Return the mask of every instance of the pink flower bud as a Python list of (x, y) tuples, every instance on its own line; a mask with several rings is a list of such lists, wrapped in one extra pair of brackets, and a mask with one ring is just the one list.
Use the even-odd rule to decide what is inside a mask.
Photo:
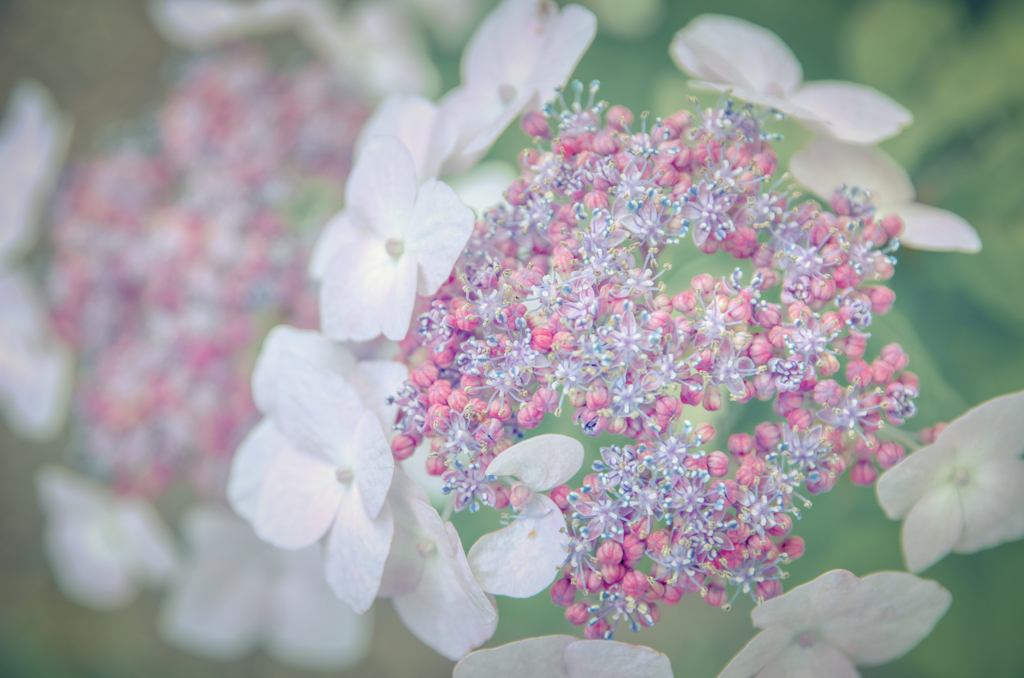
[(765, 422), (755, 427), (755, 439), (758, 452), (768, 453), (774, 451), (778, 445), (781, 439), (781, 434), (778, 426), (769, 422)]
[(439, 371), (434, 362), (427, 360), (422, 363), (413, 369), (410, 374), (410, 380), (415, 384), (421, 388), (428, 388), (438, 377)]
[(758, 334), (753, 339), (748, 349), (748, 353), (750, 357), (754, 362), (758, 366), (766, 364), (773, 358), (773, 347), (767, 337), (762, 334)]
[(766, 531), (772, 536), (778, 538), (785, 537), (792, 528), (792, 520), (787, 513), (778, 512), (775, 515), (776, 524)]
[(593, 190), (586, 193), (583, 198), (584, 204), (592, 211), (596, 211), (602, 209), (607, 209), (609, 205), (608, 194), (604, 191)]
[(643, 557), (646, 551), (646, 542), (634, 534), (627, 534), (623, 539), (622, 546), (624, 553), (624, 564), (629, 567), (635, 566)]
[(470, 400), (468, 395), (461, 389), (456, 389), (451, 392), (447, 400), (447, 404), (452, 410), (460, 413), (464, 411)]
[(688, 290), (676, 294), (672, 299), (672, 305), (675, 310), (684, 314), (692, 312), (697, 307), (697, 302), (696, 291)]
[(428, 388), (428, 401), (431, 405), (438, 404), (447, 404), (448, 399), (452, 392), (452, 388), (451, 384), (448, 380), (438, 379), (431, 384)]
[(871, 367), (864, 360), (855, 360), (847, 364), (846, 375), (848, 381), (860, 388), (865, 388), (870, 384), (873, 377), (873, 373)]
[(727, 456), (720, 451), (714, 451), (707, 457), (707, 467), (709, 474), (713, 477), (723, 477), (728, 474), (729, 466), (729, 460)]
[(488, 406), (487, 410), (488, 416), (496, 419), (504, 423), (510, 420), (512, 416), (512, 409), (507, 397), (497, 397), (492, 400)]
[(626, 107), (620, 105), (616, 105), (609, 108), (606, 115), (606, 119), (608, 127), (617, 131), (624, 132), (631, 125), (634, 119), (633, 113)]
[(728, 448), (730, 453), (739, 460), (752, 452), (754, 448), (754, 444), (751, 435), (744, 433), (730, 435), (728, 442)]
[(906, 369), (909, 363), (909, 357), (898, 343), (893, 343), (884, 347), (881, 352), (881, 358), (892, 367), (893, 372), (899, 372)]
[(599, 592), (603, 587), (603, 580), (600, 572), (589, 568), (584, 575), (585, 576), (576, 579), (576, 587), (578, 590), (588, 594)]
[(857, 485), (864, 486), (869, 486), (873, 484), (877, 477), (877, 471), (872, 461), (867, 459), (862, 459), (856, 463), (850, 473), (851, 482)]
[(662, 599), (666, 604), (671, 605), (677, 604), (684, 594), (677, 586), (669, 585), (665, 587), (665, 591)]
[(499, 511), (503, 510), (509, 506), (510, 502), (511, 489), (507, 486), (498, 483), (494, 483), (489, 485), (493, 490), (495, 497), (492, 508)]
[(553, 253), (554, 268), (560, 273), (567, 274), (572, 270), (574, 259), (572, 252), (563, 246), (558, 244)]
[(516, 482), (511, 488), (509, 498), (510, 503), (517, 511), (521, 511), (531, 502), (533, 494), (528, 486), (521, 482)]
[(863, 355), (866, 348), (867, 337), (863, 335), (853, 333), (845, 339), (845, 344), (843, 348), (845, 355), (852, 360), (860, 359)]
[(596, 386), (586, 393), (586, 402), (588, 407), (594, 411), (607, 408), (610, 402), (610, 398), (608, 390), (603, 386)]
[(895, 293), (890, 289), (884, 286), (871, 287), (868, 292), (871, 303), (871, 311), (876, 314), (882, 315), (888, 313), (892, 308), (895, 298)]
[(604, 565), (620, 564), (624, 555), (622, 547), (616, 542), (610, 539), (602, 542), (596, 552), (597, 559)]
[(588, 625), (584, 627), (584, 635), (587, 640), (597, 640), (604, 639), (606, 635), (611, 630), (610, 623), (605, 619), (601, 619), (592, 625)]
[(534, 428), (542, 422), (545, 413), (537, 408), (532, 402), (522, 404), (517, 414), (517, 420), (522, 427), (528, 429)]
[(588, 607), (585, 603), (581, 602), (571, 604), (567, 608), (565, 614), (566, 619), (574, 626), (583, 626), (587, 621), (589, 616)]
[(716, 583), (712, 583), (707, 588), (707, 592), (704, 598), (705, 603), (713, 607), (720, 607), (726, 603), (727, 599), (727, 593), (723, 586)]
[(536, 110), (531, 110), (524, 113), (520, 121), (521, 127), (526, 134), (531, 137), (539, 137), (545, 139), (550, 139), (551, 135), (550, 126), (546, 117), (542, 111)]
[(611, 564), (602, 564), (601, 569), (601, 575), (605, 584), (612, 584), (619, 581), (624, 576), (627, 571), (626, 567), (621, 563), (613, 563)]
[(573, 605), (575, 599), (576, 591), (575, 587), (573, 586), (569, 577), (563, 577), (555, 580), (550, 592), (552, 601), (556, 606), (569, 607)]
[(569, 508), (568, 495), (574, 491), (570, 486), (563, 484), (552, 489), (549, 496), (559, 509), (564, 511)]
[(897, 237), (902, 231), (903, 227), (903, 223), (900, 217), (896, 214), (887, 214), (882, 219), (881, 225), (889, 238)]
[(809, 430), (814, 421), (812, 413), (807, 408), (797, 408), (789, 413), (786, 418), (789, 425), (794, 431), (800, 432)]
[(437, 456), (429, 456), (426, 461), (426, 468), (428, 475), (435, 476), (441, 476), (448, 470), (445, 461), (445, 457), (439, 455)]
[(834, 406), (840, 402), (844, 396), (844, 391), (835, 380), (823, 380), (816, 384), (813, 391), (813, 400), (820, 405)]
[(661, 552), (666, 545), (667, 547), (669, 540), (669, 533), (663, 529), (661, 530), (657, 530), (650, 534), (646, 539), (647, 545), (647, 549), (653, 552)]
[(418, 444), (417, 438), (407, 434), (399, 434), (394, 437), (391, 442), (391, 449), (395, 460), (402, 461), (412, 456)]
[(531, 348), (544, 353), (550, 351), (553, 341), (553, 334), (550, 329), (543, 327), (534, 329), (531, 333)]
[(750, 487), (756, 487), (759, 481), (760, 477), (765, 471), (765, 462), (758, 457), (753, 455), (745, 458), (736, 473), (736, 482), (743, 486)]
[(876, 454), (876, 458), (880, 466), (884, 469), (888, 469), (894, 466), (905, 457), (905, 448), (898, 444), (891, 442), (886, 442), (881, 444)]
[(648, 582), (645, 574), (636, 570), (631, 570), (622, 577), (622, 587), (627, 596), (631, 596), (637, 600), (646, 594), (648, 587)]
[(695, 433), (703, 445), (712, 441), (713, 441), (716, 435), (716, 429), (709, 423), (705, 423), (698, 425), (695, 429)]
[(755, 588), (755, 596), (760, 600), (767, 601), (782, 594), (782, 583), (778, 580), (766, 580), (757, 584)]
[(886, 384), (892, 379), (894, 371), (892, 365), (891, 365), (882, 359), (878, 359), (871, 364), (872, 378), (876, 383), (882, 384)]
[(666, 587), (661, 581), (649, 581), (649, 587), (643, 599), (644, 602), (651, 603), (662, 599), (665, 593)]
[(780, 550), (788, 556), (789, 560), (793, 561), (798, 559), (804, 554), (805, 544), (803, 538), (796, 536), (790, 536), (781, 542), (780, 546)]

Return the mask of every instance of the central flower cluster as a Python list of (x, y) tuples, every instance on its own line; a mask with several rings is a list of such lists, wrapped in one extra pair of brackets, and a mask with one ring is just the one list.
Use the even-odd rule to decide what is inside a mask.
[[(595, 82), (586, 105), (577, 81), (575, 103), (525, 114), (522, 125), (538, 142), (521, 156), (522, 176), (506, 192), (507, 201), (482, 216), (451, 278), (426, 303), (418, 328), (401, 345), (412, 372), (392, 402), (400, 406), (392, 452), (400, 461), (429, 440), (428, 473), (443, 476), (456, 510), (513, 507), (523, 518), (530, 508), (529, 487), (503, 484), (486, 470), (491, 462), (549, 414), (559, 416), (568, 405), (583, 434), (625, 436), (629, 444), (606, 446), (581, 487), (555, 486), (549, 497), (564, 514), (568, 549), (551, 597), (589, 637), (609, 637), (623, 619), (635, 629), (658, 621), (657, 600), (673, 604), (685, 593), (699, 591), (711, 605), (728, 605), (727, 583), (763, 601), (781, 593), (780, 564), (803, 553), (802, 539), (787, 536), (807, 493), (825, 492), (856, 457), (857, 482), (873, 482), (876, 461), (886, 468), (902, 458), (903, 448), (875, 439), (884, 417), (896, 426), (913, 413), (918, 384), (899, 345), (887, 346), (872, 364), (863, 359), (872, 315), (890, 310), (895, 294), (877, 282), (893, 275), (899, 218), (876, 218), (868, 195), (853, 188), (836, 191), (830, 214), (770, 178), (778, 165), (760, 114), (751, 106), (737, 108), (728, 100), (692, 115), (685, 110), (631, 132), (632, 112), (594, 102)], [(763, 422), (752, 435), (731, 435), (727, 452), (705, 450), (715, 436), (714, 427), (684, 422), (686, 407), (721, 408), (724, 395), (734, 401), (771, 400), (782, 422)], [(704, 255), (724, 251), (752, 267), (721, 279), (699, 274), (688, 289), (668, 290), (660, 258), (689, 235)], [(845, 362), (845, 386), (834, 380)]]

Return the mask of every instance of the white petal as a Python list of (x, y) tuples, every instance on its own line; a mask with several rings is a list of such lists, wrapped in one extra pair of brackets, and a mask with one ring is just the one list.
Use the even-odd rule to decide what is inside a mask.
[(718, 678), (749, 678), (756, 675), (776, 658), (781, 653), (785, 651), (793, 640), (795, 633), (787, 626), (770, 626), (751, 640), (730, 662), (721, 673)]
[(516, 477), (535, 492), (544, 492), (568, 481), (578, 472), (582, 465), (584, 457), (584, 447), (576, 438), (557, 434), (546, 434), (527, 439), (501, 452), (489, 465), (486, 470), (487, 475)]
[(535, 495), (532, 501), (506, 528), (482, 536), (469, 551), (468, 560), (474, 576), (482, 589), (493, 594), (521, 598), (532, 597), (547, 588), (554, 580), (568, 553), (568, 540), (564, 532), (566, 526), (564, 517), (552, 500), (542, 495)]
[(899, 236), (901, 243), (914, 249), (934, 251), (954, 251), (975, 253), (981, 250), (982, 244), (977, 232), (967, 221), (955, 213), (932, 206), (919, 203), (893, 206), (892, 211), (896, 212), (903, 219), (905, 226)]
[(260, 496), (253, 523), (256, 532), (259, 537), (281, 548), (292, 549), (304, 548), (314, 543), (324, 535), (336, 517), (345, 492), (335, 475), (336, 468), (320, 458), (288, 448), (281, 449), (270, 465)]
[(1024, 391), (994, 398), (974, 408), (952, 422), (940, 435), (941, 442), (955, 447), (958, 466), (970, 468), (993, 460), (1019, 458), (1024, 450)]
[(533, 85), (537, 92), (536, 104), (542, 104), (555, 98), (555, 87), (564, 86), (596, 36), (597, 24), (596, 16), (589, 10), (579, 5), (572, 4), (564, 7), (556, 19), (549, 24), (546, 31), (544, 51), (534, 68)]
[(401, 256), (397, 260), (387, 254), (384, 240), (375, 236), (363, 236), (359, 241), (336, 255), (325, 273), (320, 292), (320, 311), (322, 328), (326, 335), (337, 340), (365, 341), (376, 338), (383, 332), (389, 339), (400, 340), (404, 338), (410, 324), (416, 297), (417, 275), (417, 262), (409, 256)]
[(953, 550), (958, 553), (970, 553), (1024, 537), (1024, 461), (1017, 459), (1001, 459), (971, 469), (969, 482), (959, 489), (960, 499), (964, 514), (964, 534)]
[(931, 580), (924, 580), (904, 572), (882, 572), (870, 575), (857, 582), (843, 599), (842, 604), (820, 623), (819, 628), (826, 641), (840, 650), (858, 666), (870, 666), (889, 662), (905, 654), (926, 637), (948, 608), (952, 599), (950, 593)]
[(270, 471), (271, 464), (281, 450), (290, 446), (272, 419), (265, 417), (244, 439), (233, 457), (227, 488), (227, 496), (232, 507), (238, 515), (251, 522), (254, 520), (264, 482)]
[(71, 125), (61, 116), (48, 92), (36, 82), (23, 80), (14, 87), (3, 120), (0, 124), (0, 262), (11, 262), (23, 256), (34, 244), (38, 234), (41, 211), (53, 187), (64, 160), (71, 134)]
[(360, 134), (356, 154), (370, 138), (381, 136), (397, 136), (411, 153), (419, 185), (429, 178), (436, 178), (442, 164), (452, 151), (458, 138), (458, 130), (456, 120), (450, 112), (443, 111), (435, 104), (424, 97), (413, 95), (393, 95), (384, 100), (364, 126)]
[(136, 498), (118, 501), (117, 520), (126, 540), (130, 541), (132, 554), (133, 568), (140, 580), (150, 585), (158, 585), (167, 580), (177, 568), (178, 558), (174, 540), (169, 529), (155, 509), (149, 503)]
[(53, 337), (47, 337), (21, 357), (26, 380), (17, 380), (3, 413), (13, 432), (21, 438), (40, 441), (52, 439), (60, 432), (67, 417), (73, 385), (73, 357), (66, 345)]
[(335, 469), (346, 468), (353, 473), (365, 513), (371, 518), (376, 516), (387, 495), (394, 467), (394, 459), (378, 418), (364, 407), (355, 389), (339, 375), (316, 366), (297, 353), (289, 353), (282, 357), (278, 396), (278, 420), (285, 436), (297, 449), (333, 464)]
[(363, 512), (357, 491), (344, 494), (336, 521), (324, 546), (324, 563), (327, 581), (337, 596), (359, 614), (364, 613), (369, 609), (378, 593), (394, 530), (394, 525), (390, 506), (386, 502), (375, 518), (371, 519)]
[(458, 258), (465, 248), (474, 227), (475, 217), (471, 208), (461, 201), (453, 189), (443, 182), (428, 180), (420, 188), (417, 194), (412, 227), (409, 231), (405, 241), (405, 255), (414, 258), (419, 266), (418, 292), (424, 296), (434, 294), (442, 284), (447, 281)]
[(394, 237), (404, 238), (412, 216), (417, 189), (416, 170), (412, 156), (400, 139), (394, 136), (376, 136), (366, 140), (346, 185), (346, 203), (352, 221), (361, 227), (371, 229), (383, 238)]
[(36, 489), (42, 509), (47, 516), (58, 517), (66, 515), (72, 516), (86, 512), (105, 509), (109, 498), (96, 484), (64, 468), (49, 464), (38, 469), (35, 478)]
[(448, 502), (448, 496), (442, 491), (446, 484), (440, 476), (432, 476), (427, 473), (426, 463), (431, 451), (431, 439), (425, 439), (416, 449), (412, 456), (401, 463), (405, 475), (412, 480), (424, 491), (429, 498), (429, 503), (440, 509)]
[(861, 678), (852, 662), (841, 652), (827, 643), (820, 642), (806, 648), (793, 643), (787, 647), (765, 666), (763, 670), (757, 674), (757, 678), (835, 678)]
[(345, 377), (355, 369), (356, 359), (347, 348), (328, 339), (323, 335), (315, 331), (297, 329), (286, 325), (280, 325), (275, 327), (268, 333), (254, 367), (251, 381), (253, 399), (257, 407), (263, 414), (272, 415), (276, 404), (279, 373), (282, 356), (289, 352), (296, 352), (312, 364)]
[(949, 553), (962, 537), (964, 528), (964, 517), (958, 490), (952, 481), (933, 488), (916, 503), (907, 516), (902, 529), (902, 540), (904, 553), (908, 569), (913, 572), (919, 572), (926, 569)]
[(554, 635), (522, 640), (498, 647), (475, 651), (464, 657), (454, 668), (453, 678), (519, 678), (527, 675), (536, 678), (569, 678), (565, 655), (566, 647), (580, 642), (577, 638), (561, 635)]
[(692, 76), (713, 82), (745, 87), (761, 93), (784, 98), (798, 87), (802, 79), (802, 70), (791, 50), (771, 31), (738, 18), (719, 15), (705, 14), (694, 19), (675, 35), (670, 51), (678, 66)]
[(938, 485), (952, 480), (956, 459), (953, 445), (943, 441), (922, 448), (908, 456), (883, 474), (877, 483), (876, 490), (881, 505), (890, 519), (904, 518), (914, 505), (929, 491)]
[(308, 270), (309, 276), (315, 280), (322, 280), (331, 262), (338, 252), (343, 251), (357, 242), (362, 236), (362, 230), (351, 221), (347, 210), (343, 209), (335, 214), (324, 226), (314, 246), (310, 259)]
[(424, 562), (416, 547), (422, 531), (417, 513), (412, 509), (415, 503), (429, 503), (428, 497), (422, 488), (409, 477), (397, 469), (388, 496), (388, 502), (391, 509), (395, 527), (390, 550), (386, 561), (380, 589), (378, 597), (393, 597), (410, 593), (416, 589), (422, 577)]
[(445, 528), (458, 551), (455, 557), (449, 558), (439, 553), (427, 560), (420, 585), (414, 592), (393, 599), (395, 608), (406, 627), (420, 640), (443, 656), (455, 661), (491, 637), (497, 625), (497, 608), (482, 592), (472, 577), (454, 527), (446, 523)]
[(794, 155), (790, 164), (790, 170), (799, 181), (828, 202), (839, 185), (854, 186), (870, 191), (874, 202), (883, 212), (891, 205), (903, 205), (914, 200), (915, 196), (914, 188), (906, 171), (888, 155), (878, 148), (845, 144), (823, 136), (816, 139), (804, 150)]
[(518, 175), (510, 164), (503, 161), (487, 161), (462, 174), (447, 179), (448, 183), (458, 195), (461, 200), (475, 211), (477, 215), (482, 215), (490, 208), (502, 202), (504, 192), (514, 182)]
[(390, 432), (397, 418), (398, 405), (388, 405), (386, 401), (387, 396), (396, 394), (398, 389), (408, 376), (408, 367), (395, 361), (360, 361), (348, 377), (348, 381), (358, 392), (364, 406), (377, 416), (384, 432)]
[(589, 678), (599, 675), (606, 675), (627, 678), (673, 678), (670, 661), (667, 656), (650, 648), (621, 642), (602, 640), (576, 642), (565, 649), (565, 660), (569, 670), (569, 678)]
[(216, 549), (196, 553), (171, 587), (161, 606), (158, 627), (159, 636), (169, 644), (192, 654), (218, 661), (228, 661), (240, 658), (254, 650), (261, 637), (269, 610), (266, 592), (271, 581), (266, 564), (254, 558), (252, 553), (238, 553), (228, 549)]
[(912, 123), (913, 117), (909, 111), (889, 97), (870, 87), (856, 83), (840, 81), (816, 81), (805, 84), (789, 97), (794, 102), (815, 114), (823, 123), (828, 132), (837, 139), (853, 143), (875, 143), (895, 135)]
[(266, 652), (284, 665), (310, 670), (338, 671), (353, 667), (368, 654), (373, 630), (373, 614), (358, 615), (336, 597), (326, 583), (321, 562), (316, 548), (290, 553), (285, 561), (285, 570), (272, 591), (273, 610)]

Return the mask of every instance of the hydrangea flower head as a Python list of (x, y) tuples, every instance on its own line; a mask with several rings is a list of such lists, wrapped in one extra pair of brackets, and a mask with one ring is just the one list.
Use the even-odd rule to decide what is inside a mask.
[[(895, 296), (880, 283), (893, 274), (895, 239), (874, 212), (845, 202), (832, 214), (814, 202), (798, 202), (791, 189), (769, 178), (777, 164), (759, 110), (723, 99), (718, 106), (636, 123), (629, 110), (593, 101), (598, 87), (574, 83), (575, 101), (525, 114), (523, 121), (539, 144), (521, 155), (522, 175), (506, 191), (507, 200), (481, 215), (450, 279), (425, 301), (414, 332), (400, 343), (400, 355), (411, 367), (409, 378), (390, 400), (400, 409), (391, 444), (397, 459), (429, 443), (428, 473), (444, 478), (454, 510), (510, 509), (509, 527), (484, 537), (470, 550), (469, 561), (485, 591), (527, 597), (552, 580), (554, 565), (562, 567), (551, 588), (552, 599), (589, 638), (611, 638), (619, 624), (634, 630), (657, 623), (660, 604), (675, 604), (684, 593), (699, 592), (710, 605), (726, 606), (741, 592), (761, 601), (779, 595), (785, 562), (803, 553), (803, 541), (788, 534), (812, 494), (828, 491), (855, 457), (858, 482), (873, 482), (882, 421), (898, 426), (913, 413), (918, 379), (906, 370), (909, 359), (895, 343), (870, 364), (863, 356), (872, 314), (888, 312)], [(714, 448), (715, 428), (685, 421), (687, 407), (717, 411), (724, 401), (771, 400), (778, 419), (727, 439), (727, 452)], [(579, 466), (579, 453), (551, 436), (527, 437), (546, 416), (565, 414), (588, 436), (610, 433), (621, 438), (605, 448), (580, 487), (564, 485)], [(750, 267), (719, 279), (698, 274), (686, 288), (670, 288), (663, 253), (680, 258), (688, 249), (695, 256), (723, 251)]]
[(836, 81), (803, 82), (802, 68), (790, 49), (771, 31), (734, 17), (706, 14), (696, 18), (676, 34), (670, 50), (672, 57), (683, 71), (698, 79), (697, 86), (731, 92), (732, 96), (791, 115), (840, 140), (856, 143), (874, 143), (895, 135), (912, 122), (912, 115), (903, 107), (875, 89), (852, 82)]
[(1024, 537), (1024, 443), (1024, 426), (1021, 415), (1024, 410), (1024, 392), (998, 397), (980, 405), (948, 425), (933, 443), (910, 455), (883, 475), (877, 485), (879, 501), (891, 519), (903, 519), (902, 542), (907, 566), (913, 573), (926, 569), (950, 552), (970, 553)]

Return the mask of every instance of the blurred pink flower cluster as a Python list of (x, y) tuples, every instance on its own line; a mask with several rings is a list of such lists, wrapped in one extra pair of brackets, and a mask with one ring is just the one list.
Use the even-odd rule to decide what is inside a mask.
[(230, 459), (240, 440), (259, 418), (249, 393), (249, 376), (256, 349), (268, 328), (281, 321), (302, 327), (317, 326), (316, 299), (304, 272), (320, 218), (337, 208), (350, 165), (353, 144), (368, 110), (327, 68), (313, 62), (285, 72), (252, 47), (235, 47), (188, 63), (156, 117), (157, 138), (125, 142), (116, 151), (80, 162), (68, 172), (56, 205), (52, 234), (53, 258), (50, 281), (55, 326), (79, 355), (79, 378), (75, 399), (85, 465), (111, 478), (118, 490), (154, 495), (186, 469), (202, 495), (221, 497)]

